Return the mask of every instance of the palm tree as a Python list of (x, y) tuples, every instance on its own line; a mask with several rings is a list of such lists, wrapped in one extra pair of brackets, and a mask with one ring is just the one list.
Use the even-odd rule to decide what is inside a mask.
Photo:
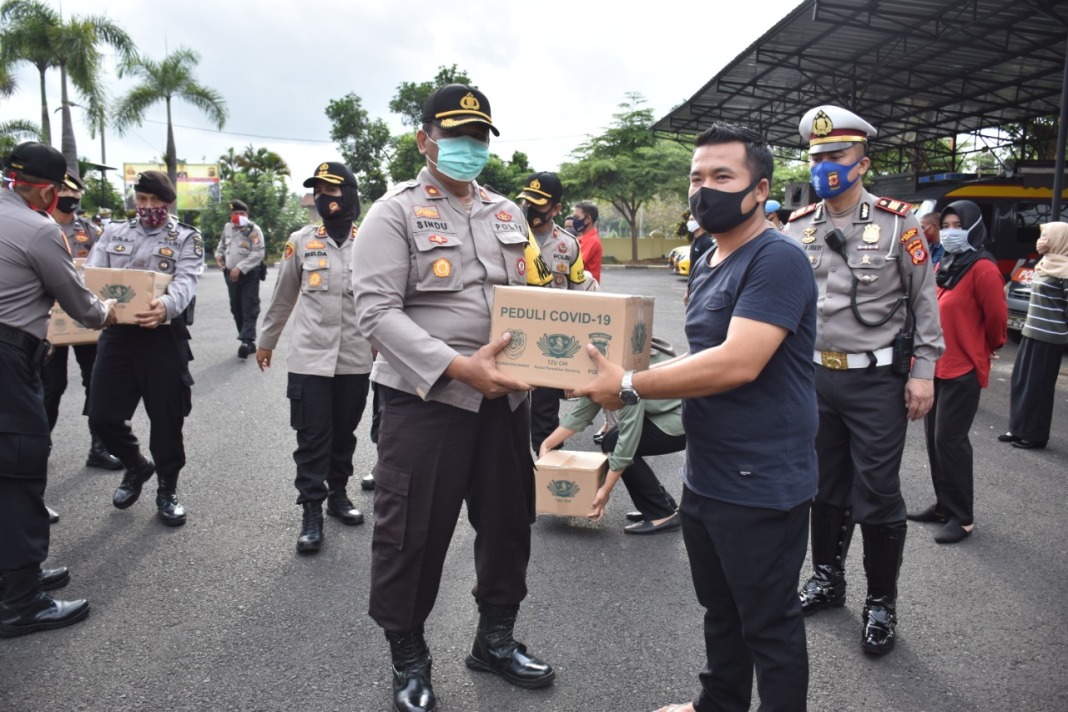
[(127, 73), (137, 77), (142, 81), (119, 101), (113, 112), (113, 125), (121, 133), (135, 125), (140, 126), (149, 107), (161, 101), (165, 101), (167, 114), (167, 145), (165, 160), (170, 180), (177, 185), (176, 154), (172, 118), (172, 99), (181, 99), (204, 112), (217, 128), (222, 129), (228, 116), (227, 104), (218, 92), (202, 85), (193, 77), (193, 72), (199, 61), (199, 54), (187, 48), (180, 48), (159, 62), (143, 57), (139, 57), (120, 67), (120, 77)]
[(50, 41), (50, 28), (61, 24), (61, 18), (51, 7), (37, 0), (7, 0), (0, 8), (0, 64), (7, 66), (19, 61), (25, 61), (35, 65), (39, 74), (41, 99), (41, 138), (44, 143), (51, 144), (50, 118), (48, 108), (45, 78), (47, 69), (55, 66)]
[(20, 142), (26, 140), (40, 140), (39, 128), (31, 122), (20, 120), (0, 121), (0, 156), (4, 157)]

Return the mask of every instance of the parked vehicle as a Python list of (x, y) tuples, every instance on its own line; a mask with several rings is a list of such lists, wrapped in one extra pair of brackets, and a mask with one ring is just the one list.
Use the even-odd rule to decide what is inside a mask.
[(1006, 295), (1008, 307), (1008, 336), (1015, 344), (1021, 340), (1021, 333), (1027, 313), (1031, 290), (1031, 283), (1034, 272), (1034, 268), (1038, 261), (1037, 256), (1028, 259), (1012, 273), (1010, 280), (1006, 285)]

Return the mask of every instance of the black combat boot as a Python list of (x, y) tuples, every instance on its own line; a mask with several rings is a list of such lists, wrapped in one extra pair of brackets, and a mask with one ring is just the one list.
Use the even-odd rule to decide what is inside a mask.
[(385, 631), (385, 635), (390, 645), (392, 662), (393, 684), (393, 709), (399, 712), (431, 712), (437, 709), (436, 698), (431, 685), (431, 674), (432, 662), (421, 625), (417, 630), (400, 632)]
[(5, 582), (3, 596), (0, 602), (0, 638), (11, 638), (39, 631), (55, 629), (71, 625), (84, 619), (89, 614), (89, 604), (86, 600), (63, 601), (54, 599), (41, 591), (41, 572), (39, 564), (23, 568), (0, 572)]
[(320, 550), (323, 539), (323, 504), (320, 500), (315, 502), (306, 502), (302, 504), (303, 510), (302, 528), (297, 543), (297, 552), (316, 552)]
[(519, 605), (496, 605), (479, 602), (480, 620), (471, 653), (466, 659), (467, 668), (497, 674), (516, 686), (527, 688), (539, 688), (551, 684), (556, 676), (552, 666), (528, 654), (524, 645), (514, 640), (513, 633)]
[(112, 470), (119, 470), (123, 468), (122, 462), (113, 455), (108, 452), (103, 443), (95, 433), (90, 430), (91, 438), (91, 447), (86, 462), (86, 467), (94, 467)]
[(826, 608), (841, 606), (845, 603), (846, 588), (845, 564), (854, 528), (851, 510), (816, 503), (811, 506), (811, 533), (814, 574), (805, 584), (799, 594), (803, 613), (807, 615)]
[(897, 579), (902, 561), (907, 525), (903, 522), (889, 525), (862, 525), (864, 552), (864, 565), (868, 583), (868, 591), (863, 613), (864, 628), (862, 635), (862, 647), (865, 652), (876, 655), (884, 655), (893, 649), (895, 642)]
[(364, 523), (364, 515), (357, 509), (349, 499), (345, 490), (341, 489), (330, 492), (327, 499), (326, 510), (327, 515), (340, 519), (342, 523), (352, 526)]
[(113, 497), (113, 504), (116, 508), (123, 509), (127, 508), (134, 504), (140, 496), (143, 485), (155, 474), (155, 468), (152, 462), (141, 457), (141, 463), (134, 467), (126, 469), (121, 484), (116, 490)]
[(176, 493), (177, 475), (162, 475), (158, 476), (159, 487), (157, 491), (156, 503), (158, 515), (165, 525), (174, 527), (184, 525), (186, 521), (186, 509), (179, 503)]

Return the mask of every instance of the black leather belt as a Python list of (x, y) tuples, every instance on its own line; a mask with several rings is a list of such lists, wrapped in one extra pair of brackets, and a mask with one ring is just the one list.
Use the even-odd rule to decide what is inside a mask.
[(42, 340), (23, 331), (0, 323), (0, 342), (7, 343), (23, 350), (32, 355), (36, 352)]

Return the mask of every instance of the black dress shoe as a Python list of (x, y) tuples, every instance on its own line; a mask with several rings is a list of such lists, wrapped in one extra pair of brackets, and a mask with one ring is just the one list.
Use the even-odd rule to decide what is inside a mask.
[(123, 468), (122, 462), (116, 457), (107, 451), (101, 440), (94, 435), (91, 435), (91, 447), (86, 462), (86, 467), (93, 467), (111, 470), (119, 470)]
[(41, 591), (41, 573), (39, 565), (3, 571), (4, 584), (2, 600), (0, 600), (0, 638), (11, 638), (39, 631), (61, 628), (81, 621), (89, 614), (89, 604), (84, 600), (66, 601), (56, 600)]
[(242, 341), (237, 353), (238, 357), (245, 360), (251, 354), (255, 353), (255, 343), (248, 341)]
[(644, 515), (639, 511), (632, 511), (625, 514), (625, 518), (629, 521), (634, 522), (640, 522), (644, 521)]
[(45, 591), (55, 590), (66, 586), (70, 580), (70, 573), (68, 567), (61, 567), (52, 569), (42, 569), (38, 577), (40, 590)]
[(361, 489), (365, 491), (373, 491), (375, 488), (375, 482), (373, 473), (369, 473), (361, 479)]
[(937, 510), (937, 503), (917, 513), (907, 513), (907, 520), (925, 523), (946, 523), (950, 518)]
[(1014, 439), (1011, 444), (1014, 448), (1025, 449), (1044, 449), (1047, 444), (1048, 440), (1034, 440)]
[(944, 544), (956, 543), (961, 541), (972, 533), (970, 530), (965, 529), (959, 520), (955, 518), (950, 518), (935, 536), (934, 539), (937, 543)]
[(551, 684), (555, 677), (555, 672), (551, 665), (527, 653), (526, 647), (514, 640), (513, 633), (519, 605), (502, 606), (480, 603), (480, 621), (471, 652), (464, 662), (469, 669), (496, 674), (516, 686), (530, 689), (544, 687)]
[(675, 530), (681, 528), (681, 521), (677, 512), (659, 524), (648, 521), (643, 521), (624, 527), (624, 532), (628, 534), (644, 535), (653, 534), (664, 531)]
[(116, 490), (113, 496), (113, 504), (116, 508), (125, 509), (131, 506), (139, 499), (143, 485), (152, 477), (155, 472), (154, 464), (146, 459), (142, 464), (131, 469), (127, 469), (120, 485)]
[(326, 513), (330, 516), (340, 519), (343, 524), (352, 526), (364, 523), (364, 516), (353, 504), (343, 492), (336, 494), (332, 493), (328, 496), (326, 508)]
[(1000, 442), (1008, 442), (1010, 443), (1016, 441), (1018, 438), (1010, 432), (1006, 432), (997, 436), (997, 440)]
[(166, 526), (174, 527), (186, 524), (186, 512), (183, 506), (179, 502), (175, 492), (161, 492), (157, 494), (156, 502), (158, 515)]
[(607, 431), (599, 431), (593, 435), (592, 439), (595, 444), (601, 444), (605, 436)]
[(46, 506), (47, 514), (48, 512), (49, 523), (53, 524), (57, 523), (60, 519), (59, 513), (49, 507)]

